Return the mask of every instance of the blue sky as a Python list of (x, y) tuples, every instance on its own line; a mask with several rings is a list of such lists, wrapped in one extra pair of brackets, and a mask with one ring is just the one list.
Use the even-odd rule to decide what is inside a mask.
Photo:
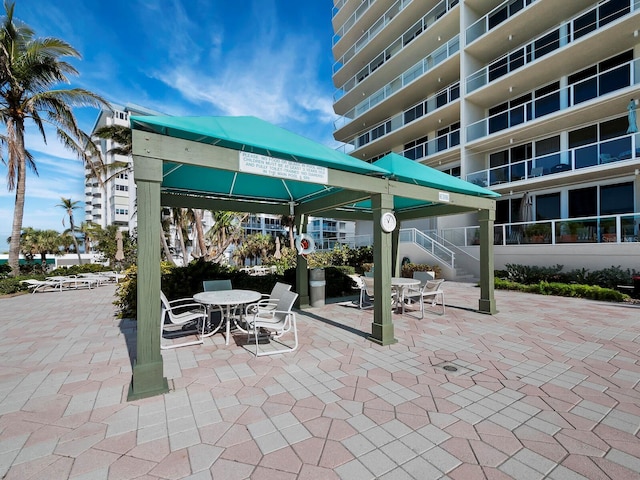
[[(17, 0), (14, 16), (31, 26), (40, 37), (53, 36), (67, 41), (82, 54), (82, 60), (72, 62), (80, 72), (71, 85), (89, 89), (116, 104), (133, 103), (171, 115), (253, 115), (333, 147), (338, 146), (332, 137), (334, 115), (332, 107), (333, 87), (331, 81), (331, 28), (332, 0), (113, 0), (109, 2), (101, 0)], [(32, 124), (27, 124), (26, 145), (35, 158), (40, 176), (27, 172), (27, 194), (23, 227), (62, 230), (63, 210), (58, 206), (61, 197), (71, 198), (84, 207), (83, 170), (81, 162), (59, 145), (54, 133), (48, 134), (46, 146)], [(10, 234), (15, 195), (6, 187), (6, 168), (3, 164), (3, 180), (0, 191), (0, 246)], [(82, 128), (89, 133), (98, 115), (96, 110), (86, 108), (75, 111)], [(75, 211), (77, 219), (84, 219), (84, 208)]]

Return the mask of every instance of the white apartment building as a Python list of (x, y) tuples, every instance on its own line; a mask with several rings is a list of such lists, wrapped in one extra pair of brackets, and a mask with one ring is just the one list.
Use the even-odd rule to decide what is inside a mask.
[[(117, 145), (110, 140), (100, 140), (96, 141), (102, 155), (102, 161), (109, 166), (119, 162), (129, 166), (110, 170), (103, 174), (102, 183), (96, 178), (91, 176), (91, 170), (88, 165), (85, 169), (87, 177), (85, 187), (85, 221), (90, 221), (99, 225), (103, 228), (112, 224), (118, 225), (122, 231), (133, 231), (136, 225), (135, 210), (135, 183), (133, 177), (131, 156), (116, 155), (108, 152)], [(163, 115), (146, 108), (131, 104), (123, 105), (111, 104), (113, 110), (101, 110), (94, 124), (91, 135), (100, 128), (113, 125), (129, 126), (129, 115)]]
[[(351, 155), (371, 162), (391, 151), (498, 192), (495, 233), (496, 268), (512, 263), (602, 268), (618, 265), (640, 269), (640, 139), (634, 117), (640, 94), (640, 0), (335, 0), (333, 13), (334, 111), (339, 115), (333, 135)], [(474, 214), (425, 220), (420, 224), (400, 226), (417, 226), (447, 247), (473, 254), (477, 228)], [(356, 234), (366, 233), (367, 225), (358, 224)]]

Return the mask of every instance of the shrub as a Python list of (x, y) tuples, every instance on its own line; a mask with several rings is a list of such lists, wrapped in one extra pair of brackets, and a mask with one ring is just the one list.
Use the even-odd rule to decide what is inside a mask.
[(431, 266), (426, 264), (406, 263), (402, 265), (401, 272), (401, 277), (412, 278), (413, 276), (413, 272), (418, 271), (430, 271), (434, 272), (436, 278), (441, 277), (441, 270), (440, 266), (436, 265)]
[(0, 295), (8, 295), (20, 292), (21, 291), (26, 291), (29, 289), (24, 285), (19, 282), (24, 277), (9, 277), (7, 278), (0, 279)]
[(558, 283), (542, 281), (536, 284), (523, 284), (507, 280), (496, 278), (494, 284), (496, 289), (515, 290), (530, 293), (570, 297), (575, 297), (607, 301), (621, 302), (629, 299), (629, 296), (613, 289), (590, 285), (572, 284)]

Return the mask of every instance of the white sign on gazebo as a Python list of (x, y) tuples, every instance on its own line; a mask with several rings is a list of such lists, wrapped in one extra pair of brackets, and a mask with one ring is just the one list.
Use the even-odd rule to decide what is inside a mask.
[(247, 152), (239, 152), (239, 171), (266, 176), (281, 178), (313, 183), (324, 184), (328, 184), (328, 169), (324, 167), (295, 162)]

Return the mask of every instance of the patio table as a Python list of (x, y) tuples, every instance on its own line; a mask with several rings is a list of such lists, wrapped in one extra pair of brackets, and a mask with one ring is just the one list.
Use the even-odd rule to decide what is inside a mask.
[(420, 280), (411, 278), (399, 277), (391, 277), (391, 286), (395, 289), (397, 293), (396, 298), (396, 302), (395, 306), (396, 310), (401, 309), (402, 305), (404, 301), (404, 292), (406, 287), (417, 286), (421, 284)]
[[(231, 313), (231, 308), (256, 302), (261, 299), (262, 295), (258, 292), (249, 290), (235, 289), (229, 290), (211, 291), (198, 293), (193, 296), (194, 301), (204, 304), (209, 311), (211, 306), (215, 306), (225, 307), (225, 312), (224, 317), (218, 326), (210, 332), (206, 333), (204, 336), (210, 336), (214, 334), (219, 330), (220, 326), (224, 323), (226, 328), (226, 337), (225, 344), (229, 345), (231, 322), (232, 318)], [(237, 326), (237, 321), (234, 320)]]

